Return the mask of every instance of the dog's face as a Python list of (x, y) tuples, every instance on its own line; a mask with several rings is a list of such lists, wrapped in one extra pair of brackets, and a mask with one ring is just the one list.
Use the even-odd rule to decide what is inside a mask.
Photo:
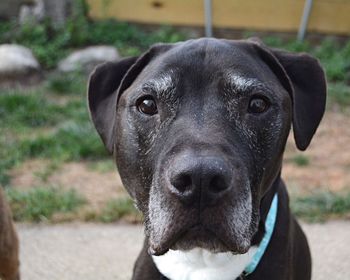
[(301, 150), (307, 147), (323, 114), (325, 102), (325, 82), (323, 72), (316, 60), (306, 55), (296, 55), (269, 49), (256, 41), (235, 41), (208, 39), (199, 39), (171, 45), (156, 45), (139, 58), (130, 58), (117, 63), (110, 63), (99, 67), (91, 77), (89, 88), (89, 104), (93, 121), (106, 146), (115, 155), (123, 183), (145, 216), (146, 228), (151, 252), (158, 255), (165, 253), (169, 248), (185, 250), (200, 246), (215, 252), (230, 251), (241, 254), (248, 250), (253, 236), (257, 231), (260, 214), (260, 201), (280, 171), (283, 151), (292, 121), (297, 145)]

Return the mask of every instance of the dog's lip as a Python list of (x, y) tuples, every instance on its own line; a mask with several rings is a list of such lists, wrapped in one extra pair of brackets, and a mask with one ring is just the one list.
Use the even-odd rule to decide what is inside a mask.
[(148, 250), (148, 254), (154, 256), (159, 256), (163, 255), (169, 251), (169, 248), (165, 249), (165, 248), (163, 249), (155, 248), (151, 246), (149, 246)]
[(179, 231), (176, 234), (172, 235), (174, 236), (162, 244), (154, 244), (150, 243), (148, 250), (148, 252), (150, 255), (159, 256), (163, 255), (168, 252), (171, 247), (189, 230), (194, 226), (190, 226), (192, 227), (185, 228)]
[(163, 255), (168, 252), (171, 247), (182, 237), (187, 233), (190, 231), (198, 230), (202, 230), (206, 231), (217, 238), (227, 250), (228, 251), (235, 252), (235, 250), (232, 250), (227, 242), (218, 236), (213, 229), (211, 229), (200, 223), (198, 223), (193, 225), (182, 230), (181, 230), (170, 239), (162, 245), (158, 246), (154, 244), (150, 244), (148, 250), (149, 255), (159, 256)]

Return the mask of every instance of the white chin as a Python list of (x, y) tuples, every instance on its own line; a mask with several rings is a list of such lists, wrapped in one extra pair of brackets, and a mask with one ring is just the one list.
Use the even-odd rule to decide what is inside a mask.
[(222, 253), (213, 253), (207, 250), (201, 248), (197, 248), (187, 251), (178, 251), (170, 250), (165, 254), (161, 256), (152, 256), (153, 259), (159, 271), (165, 276), (171, 280), (230, 280), (235, 279), (241, 275), (244, 270), (251, 261), (258, 247), (252, 246), (246, 254), (236, 255), (228, 252)]

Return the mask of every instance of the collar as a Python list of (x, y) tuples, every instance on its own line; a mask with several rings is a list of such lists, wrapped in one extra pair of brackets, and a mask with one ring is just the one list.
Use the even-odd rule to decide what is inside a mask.
[(252, 260), (245, 269), (243, 273), (245, 276), (250, 274), (253, 273), (260, 262), (268, 246), (272, 236), (275, 226), (277, 217), (278, 203), (278, 197), (277, 193), (276, 193), (273, 198), (265, 223), (265, 234), (263, 238), (260, 243), (258, 248), (254, 255)]

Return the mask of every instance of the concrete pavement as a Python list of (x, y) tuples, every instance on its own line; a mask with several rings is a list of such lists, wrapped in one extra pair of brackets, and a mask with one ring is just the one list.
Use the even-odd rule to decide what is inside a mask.
[[(142, 245), (143, 237), (143, 230), (141, 226), (125, 225), (83, 224), (37, 225), (27, 225), (21, 224), (17, 225), (21, 243), (21, 271), (23, 280), (130, 280), (133, 264)], [(312, 249), (314, 270), (313, 280), (341, 280), (350, 279), (350, 221), (334, 221), (323, 224), (303, 224)]]

